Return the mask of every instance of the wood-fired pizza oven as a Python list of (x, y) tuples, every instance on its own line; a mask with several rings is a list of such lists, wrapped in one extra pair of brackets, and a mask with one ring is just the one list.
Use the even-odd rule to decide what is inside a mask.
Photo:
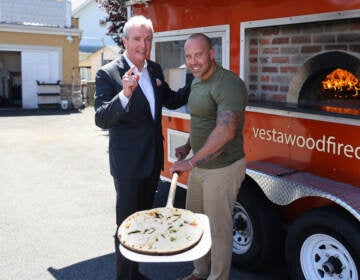
[[(287, 21), (283, 19), (270, 20), (263, 26), (252, 23), (245, 30), (244, 80), (248, 87), (250, 101), (258, 101), (275, 104), (280, 103), (298, 107), (338, 113), (360, 115), (360, 84), (358, 80), (360, 76), (360, 17), (349, 17), (344, 13), (328, 14), (329, 20), (316, 21), (319, 15), (307, 16), (305, 21), (291, 19)], [(335, 78), (341, 76), (340, 81), (335, 82), (344, 82), (343, 72), (349, 76), (352, 86), (347, 85), (340, 87), (329, 88), (323, 89), (323, 82), (331, 76)]]

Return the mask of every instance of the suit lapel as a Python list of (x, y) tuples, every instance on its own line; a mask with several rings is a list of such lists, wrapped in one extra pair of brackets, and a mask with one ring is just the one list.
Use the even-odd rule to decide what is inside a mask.
[(120, 78), (122, 78), (122, 77), (125, 73), (127, 71), (131, 68), (130, 67), (123, 56), (121, 56), (118, 60), (118, 66)]
[(155, 121), (158, 120), (158, 119), (160, 115), (160, 111), (162, 108), (159, 97), (159, 88), (157, 84), (156, 79), (158, 79), (158, 77), (156, 77), (156, 72), (151, 65), (151, 61), (147, 61), (148, 65), (148, 70), (151, 81), (153, 87), (155, 104)]
[(152, 117), (150, 105), (143, 91), (139, 85), (135, 90), (134, 94), (133, 94), (135, 98), (136, 98), (146, 105), (146, 111), (148, 114), (149, 118), (153, 119)]

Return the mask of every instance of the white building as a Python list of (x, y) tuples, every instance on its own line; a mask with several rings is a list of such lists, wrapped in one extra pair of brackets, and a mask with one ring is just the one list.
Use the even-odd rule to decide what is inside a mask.
[(100, 20), (105, 18), (107, 15), (104, 10), (99, 7), (98, 3), (94, 0), (85, 0), (81, 3), (72, 10), (72, 16), (79, 19), (79, 27), (82, 32), (82, 36), (79, 47), (80, 52), (92, 53), (96, 51), (105, 46), (112, 45), (116, 45), (110, 36), (106, 35), (107, 31), (107, 27), (103, 25), (100, 25)]

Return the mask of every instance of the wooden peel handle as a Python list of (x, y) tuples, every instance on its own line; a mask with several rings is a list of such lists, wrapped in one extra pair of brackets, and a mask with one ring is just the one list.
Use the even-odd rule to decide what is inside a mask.
[(172, 178), (167, 201), (166, 207), (172, 208), (175, 196), (177, 184), (178, 178), (179, 176), (177, 172), (174, 172)]

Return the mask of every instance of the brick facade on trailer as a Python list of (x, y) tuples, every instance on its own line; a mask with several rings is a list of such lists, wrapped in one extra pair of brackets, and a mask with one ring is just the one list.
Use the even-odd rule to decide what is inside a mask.
[(335, 20), (324, 22), (294, 24), (269, 27), (262, 27), (247, 29), (245, 35), (246, 44), (245, 67), (245, 73), (249, 73), (245, 77), (245, 81), (248, 86), (250, 99), (280, 102), (286, 102), (290, 83), (292, 79), (302, 65), (310, 58), (324, 52), (336, 50), (360, 54), (360, 19), (356, 19), (340, 20)]

